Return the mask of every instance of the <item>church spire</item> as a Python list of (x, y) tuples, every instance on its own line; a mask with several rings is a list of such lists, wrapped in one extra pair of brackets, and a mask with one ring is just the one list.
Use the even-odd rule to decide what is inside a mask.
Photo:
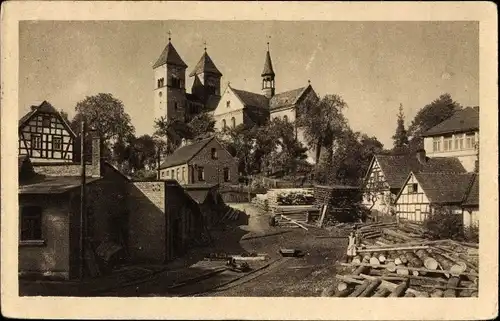
[(275, 74), (272, 66), (272, 62), (269, 49), (269, 42), (267, 42), (267, 49), (264, 66), (263, 70), (261, 74), (262, 80), (262, 89), (263, 95), (270, 99), (274, 96), (275, 92)]

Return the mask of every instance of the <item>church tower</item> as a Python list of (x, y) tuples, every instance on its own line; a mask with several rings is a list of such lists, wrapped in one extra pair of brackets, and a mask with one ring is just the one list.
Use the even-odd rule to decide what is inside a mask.
[(154, 116), (156, 120), (161, 117), (172, 118), (179, 118), (184, 120), (185, 116), (186, 95), (185, 84), (185, 75), (187, 66), (181, 58), (174, 47), (171, 42), (170, 33), (169, 34), (169, 41), (167, 45), (156, 62), (153, 66), (154, 80)]
[(204, 53), (192, 72), (188, 75), (191, 77), (195, 77), (192, 88), (191, 92), (199, 99), (204, 103), (206, 103), (209, 97), (212, 95), (220, 96), (220, 85), (222, 74), (217, 68), (214, 63), (210, 57), (207, 53), (207, 47), (204, 48)]
[(262, 79), (262, 91), (263, 95), (270, 99), (271, 98), (275, 95), (275, 74), (273, 70), (271, 58), (269, 48), (269, 42), (266, 44), (268, 45), (268, 49), (266, 55), (264, 67), (263, 71), (261, 75)]

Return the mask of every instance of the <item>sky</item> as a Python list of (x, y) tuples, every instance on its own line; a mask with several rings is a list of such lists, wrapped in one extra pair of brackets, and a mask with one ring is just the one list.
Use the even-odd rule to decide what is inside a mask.
[[(64, 110), (72, 117), (77, 102), (101, 92), (110, 93), (123, 102), (138, 135), (153, 133), (153, 89), (155, 84), (152, 67), (166, 45), (170, 30), (173, 45), (187, 65), (186, 79), (200, 58), (206, 41), (208, 53), (222, 74), (221, 91), (230, 83), (233, 88), (260, 93), (262, 72), (268, 40), (275, 74), (276, 72), (276, 93), (305, 86), (308, 80), (319, 95), (339, 94), (349, 105), (345, 113), (352, 129), (377, 137), (387, 149), (393, 146), (391, 136), (395, 133), (397, 108), (402, 104), (407, 126), (421, 108), (444, 93), (450, 93), (454, 100), (465, 106), (479, 106), (479, 25), (475, 22), (346, 22), (324, 21), (30, 21), (22, 21), (19, 27), (19, 118), (33, 105), (37, 105), (46, 100), (59, 110)], [(187, 79), (187, 91), (191, 90), (192, 79)]]

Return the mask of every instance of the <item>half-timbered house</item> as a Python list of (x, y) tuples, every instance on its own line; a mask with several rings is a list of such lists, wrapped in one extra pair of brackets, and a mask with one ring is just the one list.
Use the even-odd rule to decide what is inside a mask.
[(375, 155), (371, 162), (364, 180), (363, 195), (363, 205), (371, 210), (373, 214), (384, 215), (395, 213), (394, 201), (403, 186), (410, 172), (423, 173), (435, 172), (462, 173), (466, 171), (462, 164), (457, 158), (451, 157), (429, 158), (425, 157), (425, 151), (419, 150), (416, 154), (394, 155)]
[(32, 106), (30, 111), (19, 120), (18, 132), (19, 138), (19, 155), (24, 155), (29, 156), (32, 163), (43, 162), (73, 162), (75, 134), (65, 120), (50, 103), (44, 101), (38, 106)]
[(462, 206), (470, 191), (474, 181), (476, 174), (472, 173), (442, 173), (425, 173), (411, 172), (405, 181), (404, 186), (400, 191), (396, 197), (395, 203), (397, 214), (399, 217), (414, 221), (423, 221), (438, 208), (444, 209), (452, 214), (459, 215), (463, 214)]

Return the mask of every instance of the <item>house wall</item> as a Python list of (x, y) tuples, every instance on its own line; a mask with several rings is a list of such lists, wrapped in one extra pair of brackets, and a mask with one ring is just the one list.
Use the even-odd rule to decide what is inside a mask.
[[(175, 166), (171, 167), (160, 170), (160, 180), (162, 180), (173, 179), (177, 181), (181, 184), (188, 184), (189, 182), (190, 172), (192, 169), (186, 164), (181, 164), (183, 165)], [(173, 176), (172, 173), (172, 169), (173, 171)], [(183, 173), (183, 169), (184, 171), (184, 176)]]
[[(51, 176), (81, 176), (81, 164), (71, 164), (34, 164), (33, 168), (34, 168), (35, 172), (42, 175)], [(94, 172), (94, 167), (88, 163), (86, 166), (86, 176), (96, 176)]]
[[(431, 211), (431, 208), (427, 197), (415, 177), (412, 174), (407, 183), (404, 187), (396, 203), (396, 210), (398, 216), (409, 220), (418, 221), (423, 221), (428, 216)], [(417, 183), (417, 193), (409, 193), (409, 186)]]
[(128, 196), (127, 205), (129, 214), (128, 235), (128, 249), (130, 257), (132, 261), (148, 261), (157, 263), (161, 263), (165, 261), (166, 253), (166, 227), (165, 204), (165, 182), (132, 182), (127, 185)]
[(463, 208), (463, 221), (464, 227), (477, 226), (479, 226), (479, 208), (477, 207), (472, 207), (468, 208)]
[[(477, 155), (478, 151), (474, 147), (470, 148), (467, 148), (465, 138), (464, 136), (463, 139), (462, 148), (455, 149), (455, 141), (459, 135), (464, 135), (464, 133), (458, 133), (452, 135), (452, 149), (444, 152), (444, 135), (440, 136), (430, 137), (424, 137), (424, 148), (428, 157), (457, 157), (468, 172), (474, 171), (475, 163), (477, 159)], [(440, 150), (435, 151), (433, 143), (435, 138), (439, 139), (440, 143)], [(474, 132), (475, 142), (479, 142), (479, 131)]]
[(288, 122), (295, 122), (296, 120), (296, 110), (295, 106), (290, 106), (289, 108), (276, 110), (271, 111), (270, 117), (271, 121), (277, 118), (283, 120), (284, 120), (284, 116), (286, 116)]
[[(195, 165), (204, 167), (204, 182), (208, 183), (227, 184), (237, 184), (238, 180), (238, 163), (230, 153), (225, 149), (222, 146), (216, 139), (213, 139), (188, 163), (193, 166)], [(224, 181), (224, 168), (229, 168), (229, 182)], [(217, 159), (212, 159), (211, 154), (211, 149), (213, 148), (217, 149)], [(195, 169), (194, 183), (199, 182), (197, 173)]]
[[(240, 100), (234, 93), (230, 87), (227, 87), (222, 96), (220, 100), (218, 105), (214, 111), (213, 115), (215, 122), (215, 128), (219, 130), (223, 130), (223, 120), (225, 120), (228, 127), (232, 127), (231, 120), (232, 116), (235, 118), (236, 126), (244, 122), (244, 117), (243, 113), (244, 105)], [(230, 102), (228, 107), (227, 102)]]
[[(368, 176), (363, 194), (362, 205), (371, 209), (372, 212), (383, 215), (390, 215), (393, 208), (393, 202), (396, 196), (390, 190), (388, 185), (387, 185), (385, 177), (376, 159), (375, 158), (372, 166), (369, 170)], [(374, 198), (376, 202), (372, 202)]]
[(18, 268), (21, 275), (31, 274), (39, 276), (47, 276), (66, 279), (70, 279), (70, 252), (68, 244), (70, 243), (70, 209), (68, 196), (58, 196), (52, 195), (49, 198), (45, 195), (19, 195), (19, 203), (20, 211), (23, 206), (38, 206), (42, 207), (42, 236), (44, 243), (35, 245), (20, 241), (19, 246), (19, 264)]

